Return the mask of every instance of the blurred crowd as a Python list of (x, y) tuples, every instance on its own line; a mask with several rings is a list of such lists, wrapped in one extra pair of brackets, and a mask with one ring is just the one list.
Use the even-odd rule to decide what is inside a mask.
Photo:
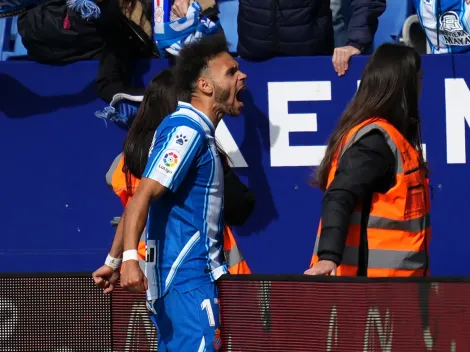
[[(264, 60), (279, 56), (302, 56), (331, 55), (334, 69), (340, 76), (346, 74), (351, 57), (370, 53), (381, 17), (388, 7), (395, 8), (402, 7), (407, 18), (399, 33), (406, 45), (415, 46), (419, 52), (438, 53), (466, 52), (470, 44), (470, 36), (465, 14), (469, 6), (467, 0), (397, 0), (393, 3), (383, 0), (158, 0), (46, 0), (42, 5), (23, 12), (17, 18), (17, 32), (27, 53), (25, 59), (52, 65), (62, 65), (85, 60), (98, 60), (102, 62), (98, 83), (99, 95), (109, 103), (114, 95), (110, 91), (135, 92), (132, 88), (125, 86), (136, 60), (147, 58), (162, 58), (171, 59), (176, 56), (183, 45), (197, 38), (224, 30), (220, 20), (220, 7), (226, 9), (223, 15), (234, 24), (236, 18), (237, 43), (232, 43), (233, 54), (247, 60)], [(228, 2), (237, 2), (237, 7), (222, 6)], [(8, 9), (2, 8), (2, 18)], [(7, 39), (3, 46), (9, 46)]]

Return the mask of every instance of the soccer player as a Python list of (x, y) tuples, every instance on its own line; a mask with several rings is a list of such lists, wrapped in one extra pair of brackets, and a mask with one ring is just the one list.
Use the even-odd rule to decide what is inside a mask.
[[(245, 85), (246, 75), (239, 70), (238, 64), (228, 52), (227, 44), (222, 34), (202, 39), (183, 48), (179, 56), (176, 69), (178, 88), (192, 91), (191, 104), (179, 102), (176, 112), (166, 117), (157, 129), (153, 140), (147, 165), (140, 183), (123, 216), (124, 251), (121, 284), (127, 290), (137, 292), (147, 290), (147, 299), (152, 318), (159, 330), (159, 351), (212, 351), (220, 349), (218, 291), (215, 281), (227, 271), (222, 249), (223, 215), (223, 170), (217, 150), (214, 133), (218, 123), (225, 115), (238, 116), (243, 106), (239, 96)], [(146, 276), (139, 267), (137, 249), (140, 236), (147, 222), (148, 231)]]

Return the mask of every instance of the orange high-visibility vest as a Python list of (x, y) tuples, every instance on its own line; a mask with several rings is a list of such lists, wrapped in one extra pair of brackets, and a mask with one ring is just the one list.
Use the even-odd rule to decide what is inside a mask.
[[(224, 229), (224, 252), (230, 274), (250, 274), (251, 272), (237, 244), (230, 227), (226, 225)], [(106, 175), (106, 179), (108, 184), (119, 197), (124, 207), (126, 206), (132, 197), (127, 191), (126, 176), (124, 172), (123, 173), (124, 160), (122, 152), (115, 159)], [(145, 230), (141, 237), (138, 248), (139, 260), (146, 260)], [(130, 179), (132, 191), (135, 191), (141, 181), (133, 176), (132, 175)]]
[(230, 274), (251, 274), (251, 271), (241, 252), (241, 250), (239, 249), (230, 227), (226, 225), (224, 229), (224, 242), (223, 247), (225, 256), (229, 270)]
[[(395, 157), (396, 184), (385, 194), (374, 193), (367, 228), (368, 254), (367, 277), (403, 277), (428, 275), (429, 267), (429, 244), (431, 236), (430, 221), (430, 202), (429, 181), (426, 177), (425, 172), (419, 163), (419, 153), (401, 134), (400, 132), (384, 119), (374, 118), (366, 121), (352, 128), (343, 141), (342, 145), (331, 164), (327, 186), (331, 184), (335, 176), (339, 161), (344, 152), (363, 136), (373, 130), (377, 130), (383, 134)], [(360, 204), (351, 215), (346, 244), (341, 263), (337, 269), (337, 276), (356, 276), (358, 271), (362, 208)], [(321, 222), (320, 220), (314, 252), (311, 262), (311, 266), (318, 262), (317, 251), (321, 233)]]

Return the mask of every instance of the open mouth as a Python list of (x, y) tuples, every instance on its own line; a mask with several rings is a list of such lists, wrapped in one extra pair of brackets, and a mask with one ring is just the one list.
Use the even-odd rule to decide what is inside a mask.
[(242, 102), (242, 93), (245, 89), (245, 86), (244, 86), (240, 88), (237, 92), (235, 96), (235, 97), (238, 102)]

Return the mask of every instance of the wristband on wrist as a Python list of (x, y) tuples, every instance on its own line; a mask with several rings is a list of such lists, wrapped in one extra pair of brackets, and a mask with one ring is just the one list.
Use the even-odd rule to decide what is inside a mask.
[(128, 260), (133, 260), (137, 261), (139, 260), (138, 255), (138, 251), (135, 249), (131, 249), (133, 250), (128, 250), (124, 251), (123, 256), (123, 262), (130, 261)]
[(109, 253), (105, 261), (105, 265), (109, 266), (110, 267), (114, 270), (118, 269), (120, 267), (122, 260), (121, 258), (115, 258), (111, 256), (110, 257)]

